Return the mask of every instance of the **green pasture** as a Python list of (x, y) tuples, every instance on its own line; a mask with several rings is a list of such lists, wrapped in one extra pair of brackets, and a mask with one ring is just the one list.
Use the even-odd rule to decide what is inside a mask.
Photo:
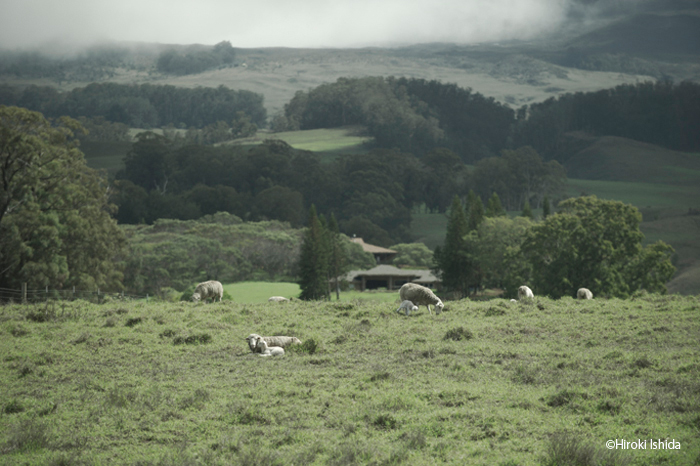
[(698, 207), (700, 198), (700, 185), (677, 185), (636, 182), (608, 181), (569, 179), (567, 185), (566, 192), (569, 197), (574, 197), (593, 194), (602, 199), (616, 200), (631, 204), (641, 209), (648, 207), (675, 208), (686, 210), (690, 207)]
[[(298, 284), (285, 282), (239, 282), (226, 285), (224, 287), (225, 292), (231, 296), (231, 300), (236, 303), (257, 304), (268, 302), (268, 298), (272, 296), (282, 296), (288, 298), (297, 298), (300, 294), (300, 288)], [(398, 291), (371, 291), (361, 292), (360, 291), (340, 291), (340, 302), (374, 302), (391, 303), (392, 306), (398, 303)], [(336, 302), (336, 295), (334, 290), (331, 296), (331, 301)]]
[[(262, 303), (154, 303), (114, 301), (99, 305), (80, 301), (0, 306), (0, 465), (360, 465), (605, 465), (691, 465), (700, 462), (700, 300), (696, 297), (642, 295), (630, 300), (557, 301), (541, 298), (527, 304), (504, 300), (447, 302), (444, 313), (430, 316), (424, 308), (410, 316), (398, 315), (384, 303), (370, 301)], [(263, 358), (250, 352), (244, 339), (249, 334), (298, 336), (303, 342), (279, 357)], [(607, 440), (646, 441), (646, 449), (606, 449)], [(674, 441), (681, 449), (651, 449), (651, 440)]]

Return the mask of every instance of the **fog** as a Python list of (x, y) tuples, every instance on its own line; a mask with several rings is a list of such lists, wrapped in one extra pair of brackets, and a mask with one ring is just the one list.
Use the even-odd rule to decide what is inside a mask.
[(111, 2), (93, 0), (0, 0), (0, 49), (16, 49), (46, 47), (82, 46), (104, 41), (126, 41), (168, 44), (214, 44), (227, 39), (235, 47), (347, 47), (386, 46), (433, 42), (476, 43), (516, 39), (527, 40), (548, 32), (554, 32), (573, 21), (579, 24), (598, 20), (609, 14), (631, 12), (651, 0), (300, 0), (196, 0), (120, 0)]

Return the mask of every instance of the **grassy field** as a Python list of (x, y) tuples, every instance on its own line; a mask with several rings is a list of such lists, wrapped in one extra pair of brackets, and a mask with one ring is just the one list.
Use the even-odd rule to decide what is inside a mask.
[[(259, 304), (266, 303), (271, 296), (282, 296), (288, 298), (295, 298), (299, 296), (300, 292), (300, 288), (298, 284), (285, 282), (239, 282), (226, 285), (224, 285), (224, 290), (230, 295), (233, 302), (241, 304)], [(397, 291), (390, 292), (382, 291), (371, 292), (345, 291), (340, 293), (340, 302), (389, 302), (393, 304), (397, 297)], [(331, 299), (335, 302), (336, 296), (334, 292)]]
[[(647, 295), (631, 300), (538, 300), (530, 305), (501, 300), (449, 302), (441, 316), (428, 315), (424, 309), (408, 317), (393, 313), (395, 303), (349, 301), (338, 303), (295, 302), (280, 304), (115, 302), (98, 305), (80, 301), (0, 306), (0, 465), (222, 465), (239, 464), (262, 465), (426, 465), (439, 464), (508, 465), (688, 465), (700, 462), (700, 302), (697, 297)], [(243, 338), (251, 333), (295, 335), (305, 343), (280, 358), (262, 358), (250, 353)], [(647, 449), (605, 449), (607, 440), (644, 441)], [(651, 440), (669, 441), (680, 450), (652, 449)]]
[(342, 154), (359, 154), (367, 152), (366, 142), (371, 139), (358, 135), (362, 128), (356, 127), (342, 127), (338, 128), (319, 129), (273, 133), (266, 131), (261, 131), (255, 137), (236, 140), (231, 143), (249, 145), (262, 143), (266, 139), (278, 139), (284, 141), (296, 149), (316, 152), (323, 155), (334, 156)]

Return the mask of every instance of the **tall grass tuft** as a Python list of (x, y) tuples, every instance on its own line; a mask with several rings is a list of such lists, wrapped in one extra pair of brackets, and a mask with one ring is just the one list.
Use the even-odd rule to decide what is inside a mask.
[(631, 463), (631, 459), (627, 456), (623, 456), (620, 451), (614, 450), (604, 450), (584, 441), (581, 437), (568, 432), (558, 432), (551, 436), (545, 455), (542, 462), (542, 466), (625, 466)]

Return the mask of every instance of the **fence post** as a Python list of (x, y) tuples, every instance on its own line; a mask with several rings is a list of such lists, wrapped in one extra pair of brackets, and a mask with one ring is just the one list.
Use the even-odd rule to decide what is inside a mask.
[(73, 293), (72, 300), (75, 301), (75, 286), (73, 286)]
[(98, 287), (97, 289), (97, 304), (101, 303), (100, 302), (100, 291)]
[(21, 289), (22, 295), (22, 303), (25, 304), (27, 303), (27, 283), (22, 283)]

